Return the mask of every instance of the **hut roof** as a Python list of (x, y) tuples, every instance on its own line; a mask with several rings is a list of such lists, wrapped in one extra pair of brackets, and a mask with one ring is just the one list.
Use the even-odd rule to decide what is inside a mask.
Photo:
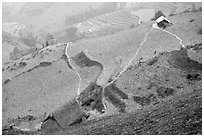
[(169, 23), (171, 22), (166, 18), (164, 16), (160, 16), (156, 21), (158, 23), (164, 21), (164, 20), (168, 22)]

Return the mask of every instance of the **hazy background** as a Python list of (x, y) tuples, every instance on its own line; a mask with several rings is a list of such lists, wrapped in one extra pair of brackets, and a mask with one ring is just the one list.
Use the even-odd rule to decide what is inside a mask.
[[(128, 10), (129, 14), (133, 11), (136, 12), (140, 9), (152, 9), (155, 11), (161, 10), (167, 16), (171, 14), (178, 14), (186, 11), (190, 11), (193, 9), (197, 9), (203, 5), (200, 3), (155, 3), (147, 2), (149, 3), (129, 2), (95, 2), (97, 3), (89, 2), (84, 3), (78, 2), (77, 3), (71, 2), (7, 2), (3, 2), (2, 7), (2, 30), (3, 30), (2, 34), (3, 63), (4, 63), (10, 60), (16, 59), (33, 52), (46, 46), (52, 45), (57, 43), (61, 43), (73, 41), (85, 38), (88, 36), (82, 32), (78, 32), (84, 29), (91, 24), (85, 25), (82, 25), (81, 30), (77, 27), (79, 23), (92, 19), (97, 23), (94, 23), (93, 28), (100, 29), (100, 32), (95, 32), (94, 35), (98, 36), (103, 35), (109, 33), (109, 34), (114, 33), (122, 29), (117, 27), (121, 25), (120, 23), (114, 26), (111, 22), (117, 22), (123, 20), (123, 25), (133, 18), (126, 17), (130, 15), (124, 15), (126, 11), (123, 13), (124, 10)], [(99, 21), (99, 28), (97, 21), (93, 18), (106, 14), (105, 17), (109, 16), (109, 21), (107, 24)], [(111, 17), (117, 11), (122, 11), (121, 14), (117, 14), (116, 19)], [(133, 23), (137, 24), (139, 22), (133, 20)], [(112, 27), (107, 27), (110, 23)], [(145, 15), (141, 15), (141, 17), (145, 17)], [(83, 23), (87, 24), (87, 22)]]

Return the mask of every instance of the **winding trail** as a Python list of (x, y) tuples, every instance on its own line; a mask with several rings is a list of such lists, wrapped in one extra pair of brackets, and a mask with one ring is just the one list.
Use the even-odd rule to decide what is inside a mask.
[(65, 51), (65, 55), (66, 55), (68, 59), (70, 64), (76, 73), (79, 79), (79, 83), (77, 91), (77, 95), (81, 94), (80, 93), (81, 82), (82, 80), (78, 72), (75, 67), (71, 64), (71, 60), (68, 54), (68, 50), (69, 44), (72, 42), (68, 43), (67, 44)]

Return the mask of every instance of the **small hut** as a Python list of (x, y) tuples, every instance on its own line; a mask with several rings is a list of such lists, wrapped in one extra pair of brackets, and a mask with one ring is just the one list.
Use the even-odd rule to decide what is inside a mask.
[(157, 26), (164, 29), (165, 28), (168, 26), (172, 25), (172, 24), (168, 19), (163, 16), (160, 16), (157, 20), (156, 18)]

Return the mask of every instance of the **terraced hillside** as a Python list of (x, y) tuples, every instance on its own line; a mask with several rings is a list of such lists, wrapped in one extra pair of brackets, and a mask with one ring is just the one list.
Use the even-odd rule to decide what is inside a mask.
[[(79, 34), (80, 33), (84, 33), (88, 35), (88, 34), (93, 35), (103, 35), (116, 32), (127, 28), (131, 26), (132, 25), (138, 25), (139, 21), (138, 16), (135, 15), (130, 13), (130, 11), (126, 10), (119, 10), (119, 11), (108, 13), (105, 14), (94, 18), (80, 23), (77, 26)], [(109, 28), (109, 32), (107, 32), (108, 30)]]

